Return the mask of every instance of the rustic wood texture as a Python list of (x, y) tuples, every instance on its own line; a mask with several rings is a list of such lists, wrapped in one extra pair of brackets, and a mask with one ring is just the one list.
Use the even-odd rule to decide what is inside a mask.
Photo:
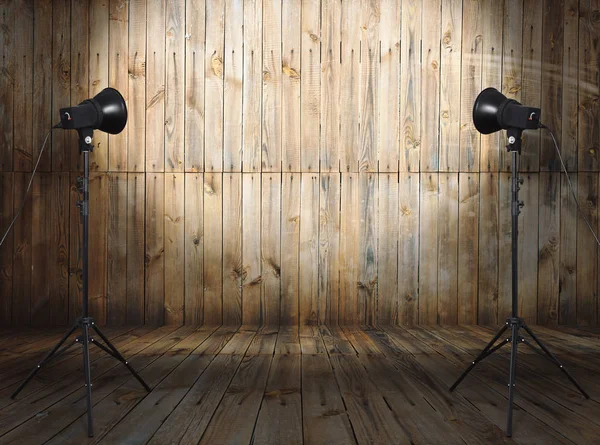
[[(1, 0), (0, 5), (0, 231), (18, 209), (45, 136), (60, 107), (81, 102), (109, 85), (120, 90), (127, 101), (129, 117), (125, 131), (119, 135), (95, 134), (92, 160), (90, 296), (92, 312), (99, 323), (300, 325), (328, 324), (500, 323), (510, 308), (510, 257), (509, 158), (504, 147), (504, 134), (479, 135), (471, 122), (472, 103), (481, 89), (492, 85), (511, 98), (542, 109), (543, 122), (554, 130), (584, 213), (598, 226), (600, 127), (600, 4), (598, 0), (175, 0), (37, 1)], [(50, 137), (22, 215), (0, 251), (0, 325), (68, 323), (79, 315), (81, 286), (80, 227), (75, 181), (82, 167), (75, 133), (55, 131)], [(595, 325), (599, 322), (600, 275), (597, 249), (575, 206), (548, 132), (529, 132), (524, 138), (520, 260), (520, 309), (530, 323)]]
[[(94, 443), (193, 443), (365, 445), (375, 443), (471, 444), (482, 445), (569, 444), (586, 445), (600, 441), (599, 377), (593, 351), (598, 341), (598, 332), (571, 328), (536, 328), (537, 333), (580, 380), (592, 398), (586, 401), (553, 366), (532, 351), (522, 350), (519, 356), (518, 410), (514, 412), (514, 429), (512, 438), (505, 437), (506, 375), (509, 353), (503, 349), (479, 365), (452, 395), (447, 388), (493, 333), (492, 328), (477, 326), (356, 327), (316, 326), (310, 329), (285, 327), (264, 329), (225, 326), (176, 326), (108, 328), (106, 334), (154, 390), (147, 394), (120, 363), (96, 349), (91, 352), (95, 432)], [(47, 366), (14, 401), (8, 397), (29, 367), (53, 345), (60, 332), (19, 329), (0, 333), (3, 354), (0, 358), (0, 442), (8, 444), (80, 444), (86, 441), (86, 406), (81, 394), (80, 351), (74, 349)]]

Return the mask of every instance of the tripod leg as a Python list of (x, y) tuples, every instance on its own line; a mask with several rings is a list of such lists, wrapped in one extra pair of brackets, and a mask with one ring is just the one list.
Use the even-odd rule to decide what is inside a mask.
[(489, 355), (488, 352), (500, 337), (507, 329), (506, 323), (498, 332), (482, 351), (479, 355), (469, 366), (461, 375), (451, 387), (450, 389), (451, 393), (462, 381), (478, 363)]
[(151, 389), (147, 384), (137, 373), (131, 366), (123, 357), (112, 343), (108, 340), (97, 326), (94, 323), (92, 326), (95, 331), (108, 347), (112, 352), (114, 357), (116, 358), (124, 364), (130, 372), (149, 393)]
[(518, 324), (512, 324), (511, 352), (510, 364), (509, 387), (509, 393), (507, 425), (507, 436), (511, 437), (512, 435), (513, 401), (515, 384), (516, 374), (516, 370), (517, 352), (519, 336), (519, 329)]
[(46, 356), (39, 363), (30, 373), (28, 376), (14, 392), (11, 396), (11, 399), (15, 399), (18, 394), (37, 373), (41, 368), (46, 363), (51, 360), (56, 353), (68, 338), (76, 329), (78, 327), (76, 323), (62, 338)]
[[(523, 326), (526, 331), (531, 337), (538, 345), (546, 355), (548, 359), (558, 366), (559, 368), (567, 377), (585, 398), (587, 399), (591, 398), (589, 396), (583, 389), (575, 379), (562, 364), (556, 357), (535, 335), (528, 326), (524, 324)], [(524, 342), (535, 351), (539, 353), (539, 352), (532, 344), (527, 341)]]
[(86, 324), (84, 324), (83, 329), (83, 351), (84, 367), (85, 381), (87, 400), (87, 407), (88, 429), (88, 437), (93, 437), (93, 423), (92, 410), (91, 387), (92, 386), (91, 379), (91, 375), (89, 353), (89, 326)]

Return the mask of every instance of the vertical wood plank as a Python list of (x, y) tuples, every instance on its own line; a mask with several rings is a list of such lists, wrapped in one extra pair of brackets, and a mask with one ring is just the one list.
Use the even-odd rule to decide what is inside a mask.
[(264, 167), (263, 171), (281, 171), (282, 165), (281, 124), (281, 99), (282, 67), (282, 2), (275, 0), (263, 0), (263, 72), (262, 95), (262, 147)]
[(261, 265), (262, 271), (261, 278), (261, 299), (263, 306), (262, 311), (263, 315), (262, 322), (264, 326), (279, 326), (280, 318), (281, 274), (281, 205), (282, 179), (280, 173), (262, 174), (261, 211)]
[[(462, 0), (452, 0), (442, 3), (442, 28), (440, 82), (440, 133), (439, 166), (440, 171), (458, 172), (461, 162), (461, 153), (459, 149), (460, 141), (461, 101), (456, 99), (461, 96), (461, 64), (462, 42)], [(478, 160), (473, 160), (473, 165), (478, 165)]]
[(560, 173), (545, 173), (540, 173), (539, 186), (539, 251), (538, 258), (539, 266), (538, 275), (537, 322), (546, 325), (556, 325), (558, 321), (558, 316), (560, 285), (559, 272), (560, 250), (560, 218), (561, 214), (560, 207), (561, 202), (560, 189)]
[(265, 164), (261, 164), (261, 138), (262, 132), (261, 127), (262, 117), (261, 112), (262, 100), (262, 35), (262, 0), (244, 0), (244, 37), (243, 112), (243, 172), (259, 172)]
[(129, 0), (128, 56), (128, 107), (127, 142), (128, 146), (127, 155), (127, 170), (131, 172), (145, 171), (146, 133), (146, 67), (147, 57), (146, 44), (147, 40), (146, 29), (147, 0)]
[(325, 304), (326, 317), (323, 321), (329, 324), (337, 324), (339, 317), (339, 300), (340, 278), (339, 270), (340, 236), (340, 173), (322, 173), (319, 178), (320, 183), (319, 210), (319, 271), (319, 301)]
[(320, 6), (320, 0), (304, 0), (302, 4), (301, 18), (302, 22), (301, 53), (301, 161), (301, 172), (319, 172), (319, 156), (320, 134), (319, 128), (320, 116), (320, 52), (321, 28), (320, 19), (321, 15)]
[[(203, 173), (187, 173), (185, 177), (185, 204), (184, 226), (185, 230), (184, 249), (184, 302), (185, 312), (184, 318), (185, 324), (198, 325), (203, 324), (204, 318), (204, 278), (203, 274), (204, 260), (203, 252), (205, 240), (204, 233), (204, 220), (203, 216), (204, 208)], [(218, 218), (220, 214), (212, 214), (211, 218)]]
[(185, 25), (186, 29), (185, 40), (186, 44), (185, 77), (185, 170), (189, 172), (200, 172), (204, 170), (205, 115), (204, 111), (205, 89), (205, 61), (206, 9), (205, 0), (187, 0), (185, 9), (186, 15)]
[(185, 277), (185, 257), (184, 253), (185, 243), (184, 221), (185, 189), (184, 174), (165, 174), (165, 193), (164, 200), (165, 204), (164, 225), (164, 246), (165, 296), (165, 323), (179, 325), (184, 323)]
[(300, 316), (299, 325), (317, 325), (325, 319), (324, 308), (319, 300), (318, 288), (319, 280), (318, 256), (319, 212), (319, 184), (318, 175), (311, 173), (303, 173), (301, 181), (300, 226), (299, 278)]
[[(128, 49), (129, 41), (128, 37), (129, 29), (129, 3), (121, 0), (110, 0), (109, 8), (109, 41), (108, 64), (108, 85), (118, 90), (123, 96), (128, 104), (130, 103), (128, 87), (129, 85), (129, 58)], [(117, 135), (109, 135), (109, 149), (108, 158), (110, 171), (127, 171), (128, 165), (128, 137), (129, 125), (126, 125), (123, 131)]]
[(378, 189), (378, 175), (370, 173), (359, 175), (359, 216), (360, 220), (359, 233), (358, 282), (358, 323), (364, 323), (373, 327), (376, 323), (377, 301), (377, 271), (378, 253), (377, 249), (378, 231), (377, 219), (378, 209), (377, 193)]
[(108, 177), (108, 218), (107, 241), (107, 323), (115, 325), (125, 324), (127, 316), (128, 246), (127, 238), (128, 234), (127, 226), (128, 220), (127, 216), (129, 203), (127, 173), (111, 173)]
[[(512, 300), (512, 296), (511, 281), (512, 277), (511, 258), (511, 215), (510, 174), (502, 172), (499, 176), (499, 193), (498, 216), (499, 220), (498, 227), (498, 259), (497, 263), (498, 271), (498, 323), (503, 322), (505, 318), (511, 316)], [(523, 219), (519, 217), (519, 224), (522, 224)]]
[[(522, 103), (534, 106), (541, 103), (542, 75), (542, 35), (543, 17), (539, 12), (543, 7), (543, 0), (524, 0), (523, 7), (523, 53), (522, 92), (521, 97)], [(520, 170), (534, 172), (539, 171), (540, 165), (540, 150), (541, 132), (523, 132), (523, 146), (520, 158)], [(544, 116), (548, 117), (546, 110)]]
[[(522, 86), (523, 85), (522, 78), (523, 68), (522, 64), (523, 52), (523, 0), (504, 0), (503, 40), (502, 75), (502, 93), (507, 97), (521, 102)], [(499, 166), (500, 171), (510, 171), (510, 157), (505, 150), (500, 149)], [(504, 145), (505, 138), (501, 136), (501, 140), (500, 144)]]
[[(34, 57), (33, 90), (32, 116), (33, 134), (32, 159), (37, 160), (39, 156), (41, 147), (51, 124), (52, 59), (47, 55), (52, 54), (52, 39), (47, 38), (52, 34), (52, 0), (34, 0)], [(38, 171), (51, 171), (51, 141), (49, 140), (41, 159)]]
[(438, 319), (440, 324), (455, 325), (458, 321), (458, 278), (459, 250), (458, 246), (459, 240), (459, 175), (455, 173), (439, 173), (439, 180), (438, 220), (443, 223), (438, 224), (438, 276), (437, 280), (438, 310)]
[(421, 144), (421, 92), (422, 78), (421, 74), (422, 48), (421, 44), (422, 34), (421, 18), (423, 6), (422, 2), (418, 0), (407, 0), (402, 2), (401, 51), (400, 61), (401, 65), (400, 110), (400, 157), (399, 170), (405, 172), (419, 172)]
[(76, 186), (77, 177), (81, 174), (73, 172), (70, 175), (69, 203), (70, 201), (69, 224), (69, 322), (74, 323), (77, 318), (81, 315), (82, 266), (82, 261), (81, 242), (82, 230), (80, 210), (75, 204), (81, 197)]
[[(479, 250), (480, 199), (489, 199), (489, 195), (483, 196), (480, 192), (480, 176), (472, 173), (460, 173), (458, 180), (458, 257), (457, 261), (458, 269), (458, 324), (477, 324), (478, 314)], [(487, 234), (488, 237), (496, 234)]]
[(379, 229), (378, 236), (377, 274), (378, 278), (377, 287), (377, 323), (386, 325), (398, 323), (399, 296), (398, 287), (399, 273), (398, 269), (399, 251), (399, 186), (397, 174), (388, 173), (379, 175), (378, 194), (379, 201), (377, 225)]
[(421, 184), (420, 197), (420, 233), (424, 235), (420, 237), (419, 248), (419, 324), (438, 324), (438, 318), (438, 238), (438, 217), (439, 175), (435, 173), (420, 173)]
[(145, 172), (162, 172), (165, 168), (165, 74), (165, 46), (165, 0), (160, 0), (147, 3), (147, 39), (146, 46), (147, 50), (146, 63), (146, 155)]
[[(571, 193), (566, 177), (561, 175), (560, 196), (560, 228), (559, 251), (560, 255), (559, 274), (559, 308), (558, 321), (561, 324), (574, 325), (577, 323), (577, 281), (578, 233), (578, 221), (580, 217), (574, 200)], [(578, 178), (577, 174), (570, 174), (571, 183), (574, 188), (575, 196), (578, 196)]]
[(31, 324), (38, 325), (49, 325), (50, 284), (51, 280), (48, 274), (51, 268), (51, 247), (51, 232), (52, 216), (51, 212), (52, 184), (52, 173), (43, 173), (34, 179), (31, 187), (32, 215), (32, 243), (31, 302)]
[(89, 241), (89, 268), (90, 272), (89, 281), (89, 308), (90, 316), (94, 318), (98, 324), (103, 325), (107, 323), (107, 240), (108, 218), (108, 200), (109, 192), (108, 175), (104, 173), (92, 173), (90, 180), (90, 201), (89, 224), (94, 230), (90, 230)]
[(528, 324), (535, 324), (537, 320), (538, 269), (539, 209), (539, 174), (522, 174), (525, 183), (521, 186), (520, 199), (526, 204), (521, 210), (519, 220), (519, 315), (525, 319)]
[(422, 172), (437, 172), (440, 168), (440, 146), (439, 142), (440, 122), (440, 67), (441, 51), (440, 47), (441, 33), (441, 0), (423, 0), (423, 10), (427, 15), (427, 26), (423, 27), (422, 34), (422, 64), (421, 68), (422, 90), (419, 96), (421, 103), (421, 121), (423, 125), (420, 148), (420, 168)]
[(399, 176), (399, 215), (398, 278), (398, 324), (410, 326), (419, 323), (419, 273), (420, 229), (419, 225), (420, 217), (420, 177), (418, 173), (410, 173), (402, 172)]
[(146, 263), (145, 272), (145, 323), (151, 325), (162, 325), (165, 320), (165, 248), (164, 228), (165, 224), (165, 175), (161, 173), (152, 173), (146, 175), (146, 209), (145, 224), (146, 228), (145, 259)]
[(223, 325), (241, 325), (243, 320), (242, 293), (242, 288), (244, 276), (244, 266), (242, 254), (242, 220), (242, 175), (233, 173), (223, 174), (223, 292)]
[(600, 150), (600, 102), (597, 98), (600, 88), (600, 81), (598, 77), (598, 61), (600, 57), (600, 40), (598, 36), (600, 32), (600, 24), (597, 18), (600, 7), (600, 0), (580, 0), (579, 22), (579, 133), (578, 171), (598, 171), (600, 167), (598, 160), (598, 154)]
[(564, 23), (563, 32), (563, 48), (562, 95), (561, 99), (562, 107), (560, 111), (562, 119), (561, 152), (568, 171), (576, 170), (578, 165), (577, 160), (579, 98), (578, 94), (579, 42), (579, 0), (565, 0), (563, 16)]
[[(90, 31), (89, 10), (90, 2), (71, 1), (71, 20), (70, 24), (71, 42), (70, 81), (71, 79), (70, 100), (70, 106), (77, 105), (89, 97), (89, 69), (90, 51), (89, 39)], [(79, 140), (77, 132), (66, 132), (68, 135), (69, 144), (67, 148), (70, 155), (69, 170), (80, 172), (83, 168), (82, 161), (82, 157), (79, 151)], [(127, 111), (131, 116), (131, 107)], [(145, 25), (145, 14), (144, 16), (144, 27)], [(132, 124), (129, 122), (128, 127)]]
[[(493, 87), (505, 94), (509, 91), (514, 95), (516, 87), (520, 88), (520, 74), (514, 71), (505, 77), (511, 84), (506, 90), (503, 81), (504, 65), (513, 70), (517, 61), (514, 57), (520, 57), (520, 49), (516, 56), (510, 47), (504, 54), (504, 40), (510, 43), (510, 39), (518, 39), (520, 36), (508, 36), (503, 33), (505, 22), (504, 4), (506, 0), (484, 0), (481, 4), (483, 9), (482, 18), (483, 41), (482, 46), (483, 59), (482, 64), (482, 88)], [(493, 172), (499, 171), (500, 165), (500, 155), (504, 138), (502, 132), (496, 132), (489, 135), (481, 135), (480, 166), (480, 171)], [(513, 26), (521, 26), (516, 22), (522, 13), (518, 10), (511, 12), (511, 17), (516, 16)], [(472, 105), (465, 104), (470, 112)], [(509, 59), (503, 59), (504, 55), (508, 54)], [(512, 45), (516, 44), (513, 40)]]
[(242, 82), (244, 57), (243, 52), (243, 39), (244, 11), (243, 0), (227, 0), (225, 4), (225, 10), (224, 87), (224, 114), (223, 171), (241, 171), (242, 167), (242, 97), (243, 93)]
[(380, 61), (380, 47), (379, 32), (380, 10), (379, 0), (361, 0), (361, 64), (359, 106), (359, 124), (360, 132), (359, 171), (378, 171), (378, 159), (379, 101), (378, 88)]
[[(105, 88), (109, 86), (109, 2), (102, 0), (91, 0), (89, 10), (89, 34), (90, 38), (89, 47), (89, 96), (93, 97)], [(90, 169), (93, 171), (99, 171), (103, 172), (109, 169), (109, 159), (108, 134), (97, 130), (94, 135), (94, 151), (90, 156)]]
[(300, 211), (301, 175), (290, 173), (282, 173), (282, 201), (281, 224), (281, 303), (280, 324), (285, 325), (299, 325), (299, 277), (298, 273), (300, 249)]
[[(358, 151), (356, 142), (360, 135), (358, 125), (360, 66), (360, 52), (361, 46), (360, 35), (357, 31), (360, 27), (360, 5), (359, 0), (350, 0), (342, 3), (341, 46), (341, 66), (340, 109), (345, 111), (340, 115), (340, 169), (344, 172), (358, 172)], [(305, 122), (303, 119), (303, 127)]]
[[(483, 22), (485, 2), (467, 0), (464, 4), (462, 10), (462, 59), (461, 64), (462, 70), (460, 96), (460, 171), (479, 171), (479, 161), (483, 163), (487, 156), (480, 152), (481, 144), (481, 136), (474, 126), (472, 116), (473, 103), (482, 89), (483, 50), (487, 43), (487, 28), (484, 36)], [(495, 21), (499, 17), (494, 17)]]
[(145, 183), (146, 175), (142, 173), (129, 173), (127, 180), (127, 277), (126, 292), (127, 298), (126, 307), (126, 324), (144, 324), (145, 314), (145, 217), (146, 187)]
[(261, 283), (262, 279), (261, 268), (261, 184), (260, 174), (243, 174), (242, 179), (242, 196), (241, 200), (242, 212), (241, 228), (242, 232), (242, 266), (240, 274), (242, 288), (241, 303), (241, 319), (243, 324), (256, 326), (261, 324), (263, 317), (264, 303), (261, 299)]
[[(178, 172), (184, 171), (184, 143), (185, 133), (184, 129), (185, 99), (185, 59), (186, 55), (185, 46), (185, 0), (169, 0), (166, 5), (166, 23), (165, 56), (166, 73), (165, 98), (165, 123), (164, 127), (165, 137), (165, 171)], [(183, 176), (179, 176), (182, 194), (184, 189), (184, 181)], [(183, 303), (183, 292), (181, 292), (181, 298)], [(180, 316), (183, 320), (183, 311)], [(183, 208), (181, 214), (183, 219)]]
[[(71, 15), (70, 6), (70, 0), (52, 1), (52, 95), (50, 121), (55, 122), (59, 120), (59, 109), (70, 105), (70, 69), (71, 65), (70, 42), (70, 19)], [(51, 134), (52, 142), (52, 171), (65, 171), (70, 166), (70, 159), (68, 145), (70, 135), (64, 131), (56, 131)]]
[[(13, 306), (13, 250), (14, 232), (10, 232), (0, 248), (0, 325), (5, 326), (10, 325), (12, 316)], [(2, 196), (0, 203), (0, 226), (3, 237), (5, 228), (8, 227), (13, 217), (13, 201), (15, 189), (15, 176), (11, 173), (0, 173), (0, 196)]]
[(340, 92), (341, 70), (340, 60), (341, 38), (341, 15), (342, 7), (341, 0), (328, 0), (322, 2), (322, 13), (321, 36), (322, 41), (321, 54), (322, 61), (321, 70), (321, 84), (322, 88), (320, 96), (321, 100), (321, 125), (320, 170), (330, 172), (339, 171), (340, 165), (339, 145), (340, 141), (340, 129), (339, 124), (341, 115), (340, 102)]
[[(25, 325), (31, 323), (31, 302), (32, 260), (32, 250), (33, 200), (31, 196), (25, 203), (21, 216), (21, 224), (16, 224), (14, 228), (13, 283), (13, 290), (12, 295), (13, 301), (17, 301), (20, 303), (12, 305), (12, 325)], [(22, 201), (30, 178), (29, 173), (14, 173), (14, 185), (13, 214), (19, 210)]]
[(340, 230), (340, 320), (341, 324), (358, 324), (358, 258), (359, 220), (359, 176), (355, 173), (343, 173), (341, 180)]
[(499, 232), (499, 176), (495, 173), (480, 173), (480, 188), (479, 205), (480, 213), (478, 227), (479, 238), (478, 251), (478, 298), (477, 321), (480, 324), (492, 325), (498, 323), (498, 303), (499, 291), (498, 287), (499, 255), (499, 236), (503, 236), (503, 232)]
[[(220, 325), (223, 321), (223, 229), (224, 225), (223, 198), (223, 178), (221, 174), (207, 173), (204, 176), (204, 207), (203, 216), (204, 224), (203, 265), (204, 287), (204, 323), (208, 325)], [(227, 238), (233, 235), (227, 232)]]
[[(543, 123), (555, 132), (559, 146), (561, 146), (562, 138), (562, 127), (563, 67), (564, 37), (563, 33), (564, 27), (564, 0), (555, 1), (544, 0), (543, 4), (541, 58), (541, 107), (543, 111)], [(547, 131), (541, 131), (540, 158), (540, 171), (553, 171), (560, 170), (560, 163), (555, 151), (551, 137)]]
[[(598, 296), (598, 260), (597, 245), (583, 219), (578, 217), (577, 229), (577, 324), (586, 325), (592, 325), (597, 323), (596, 304)], [(587, 173), (579, 172), (578, 177), (577, 194), (581, 209), (594, 231), (597, 232), (598, 222), (598, 210), (597, 206), (598, 188), (598, 175), (594, 173)]]
[(282, 74), (281, 78), (282, 82), (281, 117), (282, 128), (281, 132), (282, 154), (282, 171), (291, 172), (300, 171), (300, 75), (301, 49), (301, 0), (290, 0), (282, 3)]
[[(13, 139), (13, 166), (15, 171), (31, 171), (33, 166), (32, 157), (33, 130), (31, 117), (33, 113), (33, 91), (34, 29), (33, 25), (34, 15), (34, 2), (28, 1), (18, 1), (14, 10), (15, 17), (14, 38), (14, 69), (18, 76), (14, 76), (13, 103), (14, 116), (31, 116), (27, 119), (13, 119), (14, 130)], [(9, 93), (11, 89), (0, 87), (1, 94)], [(6, 109), (6, 113), (2, 113), (5, 120), (11, 115)], [(3, 45), (4, 52), (10, 50), (10, 45)], [(0, 103), (5, 103), (1, 98)], [(3, 135), (6, 137), (8, 133)]]
[(398, 171), (400, 142), (400, 76), (401, 46), (400, 41), (402, 28), (401, 24), (402, 2), (390, 0), (381, 0), (381, 11), (380, 38), (381, 42), (380, 63), (380, 76), (376, 93), (378, 97), (379, 109), (378, 131), (379, 137), (379, 160), (378, 171), (393, 172)]

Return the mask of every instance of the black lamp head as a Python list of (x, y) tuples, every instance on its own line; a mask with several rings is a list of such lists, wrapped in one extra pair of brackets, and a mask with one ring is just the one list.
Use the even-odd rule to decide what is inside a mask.
[(486, 88), (480, 93), (475, 101), (473, 108), (473, 121), (476, 129), (483, 134), (489, 134), (504, 129), (512, 128), (521, 130), (541, 128), (539, 122), (541, 110), (537, 108), (523, 106), (515, 100), (507, 98), (495, 88)]
[(125, 101), (121, 94), (115, 88), (105, 88), (93, 98), (85, 100), (76, 106), (64, 108), (60, 108), (60, 127), (64, 129), (89, 129), (93, 130), (97, 129), (104, 132), (112, 134), (119, 134), (124, 128), (127, 121), (127, 109)]

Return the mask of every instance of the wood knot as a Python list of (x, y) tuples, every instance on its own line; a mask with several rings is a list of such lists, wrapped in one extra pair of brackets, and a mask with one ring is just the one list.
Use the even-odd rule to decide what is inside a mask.
[(439, 66), (438, 62), (436, 61), (432, 61), (431, 66), (434, 70), (437, 70)]
[(292, 68), (288, 65), (287, 64), (283, 64), (282, 66), (282, 70), (284, 74), (293, 79), (298, 79), (301, 77), (300, 76), (296, 70)]
[(221, 78), (223, 77), (223, 61), (221, 57), (222, 56), (217, 55), (215, 50), (211, 58), (211, 66), (213, 74), (218, 77)]
[(310, 33), (310, 37), (313, 42), (317, 42), (319, 41), (319, 37), (313, 33)]

